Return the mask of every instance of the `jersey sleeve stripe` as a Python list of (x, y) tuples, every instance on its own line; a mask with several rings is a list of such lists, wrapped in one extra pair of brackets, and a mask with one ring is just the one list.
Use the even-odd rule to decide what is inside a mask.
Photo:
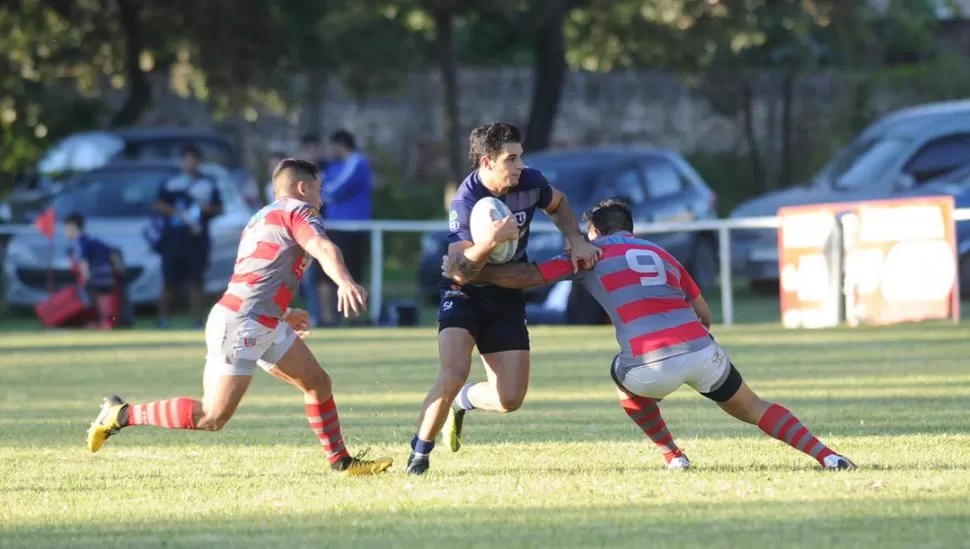
[(553, 259), (537, 265), (541, 276), (547, 282), (557, 279), (572, 273), (573, 270), (571, 261), (564, 259)]
[(624, 325), (641, 318), (652, 315), (664, 313), (687, 308), (688, 304), (683, 299), (675, 298), (644, 298), (627, 304), (617, 308), (617, 312)]
[(685, 270), (682, 274), (681, 285), (688, 301), (694, 301), (701, 293), (700, 289), (689, 273)]
[(657, 350), (698, 339), (709, 338), (709, 332), (700, 322), (695, 320), (678, 326), (640, 335), (629, 340), (631, 351), (636, 356), (644, 355)]

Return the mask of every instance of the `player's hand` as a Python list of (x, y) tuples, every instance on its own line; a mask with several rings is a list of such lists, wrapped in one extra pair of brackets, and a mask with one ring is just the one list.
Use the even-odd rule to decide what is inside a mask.
[(359, 316), (366, 309), (367, 297), (367, 291), (360, 285), (352, 281), (347, 281), (339, 285), (337, 289), (338, 305), (338, 312), (342, 312), (346, 318)]
[(310, 332), (309, 314), (304, 309), (293, 308), (283, 318), (291, 328), (295, 331), (298, 336), (302, 339), (308, 336)]
[(491, 241), (497, 245), (503, 242), (517, 239), (519, 234), (517, 224), (515, 221), (514, 216), (510, 215), (502, 219), (492, 222), (488, 234)]
[(583, 240), (575, 243), (569, 243), (570, 249), (570, 257), (573, 267), (573, 274), (577, 273), (582, 269), (590, 270), (602, 254), (602, 250)]

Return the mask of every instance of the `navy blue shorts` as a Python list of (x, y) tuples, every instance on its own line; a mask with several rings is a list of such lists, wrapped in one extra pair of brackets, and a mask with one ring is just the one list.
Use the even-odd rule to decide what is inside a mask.
[(446, 328), (455, 327), (467, 330), (475, 340), (478, 350), (481, 355), (514, 350), (530, 351), (530, 343), (526, 320), (525, 303), (520, 291), (495, 292), (493, 288), (481, 289), (473, 287), (461, 288), (454, 286), (441, 289), (438, 317), (438, 329), (439, 333)]
[(165, 288), (174, 288), (186, 283), (195, 284), (203, 284), (205, 274), (208, 267), (208, 246), (195, 242), (183, 242), (181, 246), (176, 245), (174, 238), (172, 243), (163, 247), (161, 255), (162, 271)]

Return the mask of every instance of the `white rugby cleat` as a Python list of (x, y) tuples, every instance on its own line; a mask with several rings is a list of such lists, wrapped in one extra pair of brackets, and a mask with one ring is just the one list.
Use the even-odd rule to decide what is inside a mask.
[(679, 456), (671, 459), (667, 464), (667, 468), (671, 470), (689, 470), (691, 466), (690, 462), (686, 456)]
[(845, 457), (837, 454), (832, 454), (823, 458), (823, 466), (825, 469), (838, 470), (851, 470), (857, 467), (852, 461)]

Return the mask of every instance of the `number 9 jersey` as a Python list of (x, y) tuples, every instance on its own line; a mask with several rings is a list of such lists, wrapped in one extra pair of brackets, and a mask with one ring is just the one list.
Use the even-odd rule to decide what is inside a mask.
[(620, 232), (596, 239), (591, 243), (603, 250), (603, 254), (593, 269), (572, 274), (572, 266), (567, 252), (537, 266), (544, 280), (569, 279), (582, 284), (610, 316), (615, 329), (617, 340), (622, 349), (619, 359), (621, 367), (651, 363), (704, 349), (713, 343), (707, 329), (700, 321), (690, 304), (700, 295), (700, 290), (686, 269), (664, 249), (650, 241), (635, 237), (630, 233)]

